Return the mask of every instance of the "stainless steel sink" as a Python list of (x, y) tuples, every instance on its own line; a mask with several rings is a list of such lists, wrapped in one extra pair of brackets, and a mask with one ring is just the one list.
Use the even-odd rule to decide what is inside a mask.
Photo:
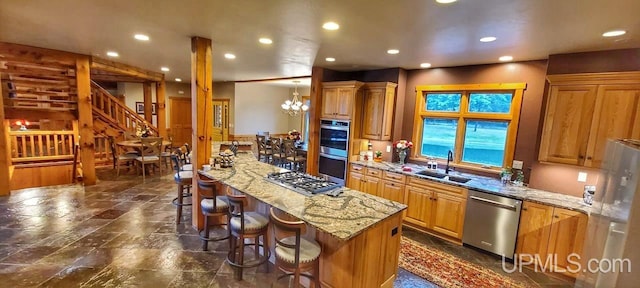
[(447, 180), (454, 182), (461, 183), (466, 183), (472, 179), (464, 177), (458, 176), (452, 176), (450, 175)]
[(424, 171), (416, 172), (416, 174), (417, 174), (436, 178), (441, 179), (447, 176), (447, 174), (441, 173), (435, 171), (427, 170), (422, 170)]

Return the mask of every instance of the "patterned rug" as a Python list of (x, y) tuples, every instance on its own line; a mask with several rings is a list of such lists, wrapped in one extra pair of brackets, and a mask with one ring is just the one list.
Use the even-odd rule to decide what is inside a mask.
[(538, 287), (527, 283), (523, 283), (503, 276), (491, 270), (463, 260), (452, 255), (429, 247), (402, 236), (399, 266), (410, 272), (423, 278), (441, 287)]

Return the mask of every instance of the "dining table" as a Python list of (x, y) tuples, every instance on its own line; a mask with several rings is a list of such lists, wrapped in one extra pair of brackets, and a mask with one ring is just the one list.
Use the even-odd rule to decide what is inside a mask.
[[(140, 139), (132, 139), (130, 140), (126, 140), (118, 142), (116, 144), (123, 147), (128, 148), (138, 149), (138, 150), (142, 147), (142, 143)], [(173, 143), (172, 142), (164, 140), (162, 142), (162, 146), (163, 148), (171, 145)]]

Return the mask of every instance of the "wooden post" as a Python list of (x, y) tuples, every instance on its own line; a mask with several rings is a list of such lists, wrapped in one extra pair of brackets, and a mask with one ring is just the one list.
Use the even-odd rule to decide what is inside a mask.
[(160, 136), (167, 139), (166, 120), (166, 111), (165, 107), (166, 89), (165, 81), (164, 79), (156, 83), (156, 87), (157, 117), (157, 126)]
[(78, 101), (78, 116), (80, 152), (83, 174), (84, 185), (96, 185), (95, 157), (95, 153), (93, 119), (92, 105), (91, 100), (90, 63), (88, 56), (79, 56), (76, 60), (76, 77)]
[(146, 121), (150, 124), (152, 124), (152, 103), (151, 86), (151, 82), (144, 82), (143, 85), (143, 90), (144, 112), (144, 117)]
[(5, 120), (4, 109), (3, 96), (2, 90), (3, 88), (0, 80), (0, 119), (2, 122), (0, 128), (0, 184), (0, 195), (10, 195), (10, 181), (11, 177), (10, 172), (12, 163), (11, 160), (11, 147), (9, 133), (10, 127), (8, 121), (9, 120)]
[[(211, 156), (212, 143), (211, 138), (213, 127), (212, 86), (212, 59), (211, 55), (212, 51), (211, 40), (206, 38), (192, 37), (191, 48), (191, 71), (192, 125), (192, 144), (193, 148), (191, 157), (194, 171), (209, 163)], [(198, 191), (197, 177), (195, 174), (193, 178), (192, 199), (192, 225), (198, 229), (202, 229), (204, 220), (200, 208), (200, 199)]]
[(307, 173), (314, 175), (318, 175), (319, 147), (320, 117), (322, 109), (322, 86), (324, 69), (320, 67), (313, 67), (312, 69), (310, 93), (309, 125), (309, 138), (307, 158)]

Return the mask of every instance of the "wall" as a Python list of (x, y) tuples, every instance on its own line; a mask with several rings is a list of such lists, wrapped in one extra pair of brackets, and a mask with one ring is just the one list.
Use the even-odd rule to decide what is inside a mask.
[[(289, 116), (288, 123), (288, 131), (294, 130), (301, 131), (302, 129), (302, 121), (304, 114), (299, 114), (298, 116), (290, 117)], [(310, 87), (298, 87), (298, 91), (301, 102), (303, 96), (310, 96)], [(291, 98), (293, 94), (295, 89), (290, 87), (289, 92), (289, 99)]]
[(229, 121), (229, 134), (234, 136), (235, 132), (235, 82), (213, 82), (213, 99), (229, 99), (229, 113), (228, 117)]
[(532, 61), (471, 66), (414, 70), (408, 71), (404, 107), (404, 114), (402, 126), (402, 139), (411, 139), (413, 131), (415, 102), (416, 97), (415, 88), (418, 85), (457, 84), (494, 83), (512, 83), (523, 82), (527, 83), (527, 88), (524, 93), (515, 151), (515, 159), (524, 161), (525, 175), (528, 179), (531, 167), (537, 160), (537, 144), (545, 82), (546, 60)]
[(283, 112), (280, 106), (286, 99), (290, 99), (289, 88), (267, 85), (260, 83), (235, 83), (235, 92), (234, 107), (242, 107), (235, 110), (235, 124), (234, 135), (254, 135), (259, 131), (267, 131), (273, 134), (287, 133), (288, 129), (289, 116)]
[[(130, 108), (134, 111), (136, 111), (135, 102), (144, 102), (143, 87), (143, 83), (118, 83), (117, 94), (125, 96), (125, 105)], [(156, 103), (155, 85), (151, 85), (152, 101), (154, 103)], [(152, 125), (157, 126), (157, 117), (155, 114), (152, 118)], [(139, 114), (142, 118), (145, 115)]]

